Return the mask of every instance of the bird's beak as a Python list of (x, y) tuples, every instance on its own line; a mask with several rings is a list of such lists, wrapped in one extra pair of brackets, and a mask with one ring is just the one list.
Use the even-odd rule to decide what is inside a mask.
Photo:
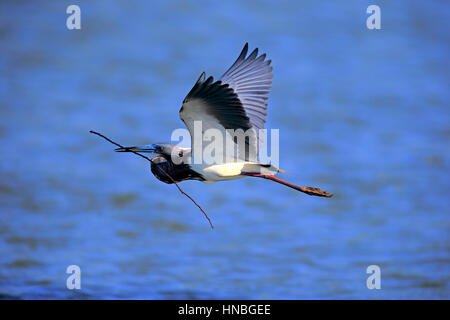
[(142, 146), (124, 147), (114, 149), (117, 152), (133, 152), (150, 153), (154, 153), (158, 150), (158, 146), (154, 145), (146, 145)]

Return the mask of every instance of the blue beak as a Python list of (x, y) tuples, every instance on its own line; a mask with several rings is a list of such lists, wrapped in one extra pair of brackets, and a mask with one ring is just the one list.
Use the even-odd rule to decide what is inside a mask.
[(157, 145), (152, 145), (154, 144), (150, 145), (138, 146), (129, 147), (117, 148), (114, 150), (117, 152), (132, 152), (130, 151), (145, 153), (159, 153), (157, 152), (161, 151), (161, 147)]

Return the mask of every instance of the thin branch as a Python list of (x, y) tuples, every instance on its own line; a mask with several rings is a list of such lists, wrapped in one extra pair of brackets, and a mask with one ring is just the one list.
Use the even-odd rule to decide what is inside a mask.
[[(211, 228), (215, 228), (214, 227), (210, 219), (206, 213), (202, 208), (193, 198), (183, 191), (175, 180), (164, 170), (160, 167), (157, 168), (162, 171), (176, 186), (180, 192), (192, 201), (201, 211), (210, 224)], [(123, 146), (115, 142), (103, 135), (95, 131), (91, 130), (89, 132), (91, 133), (99, 136), (111, 143), (119, 147), (120, 148), (124, 148)], [(152, 159), (137, 152), (129, 149), (127, 150), (147, 160), (152, 163)]]

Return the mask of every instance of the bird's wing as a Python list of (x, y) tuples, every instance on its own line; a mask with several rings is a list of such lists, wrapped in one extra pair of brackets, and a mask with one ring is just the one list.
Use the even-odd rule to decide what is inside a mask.
[(265, 60), (267, 54), (263, 54), (258, 57), (258, 51), (257, 47), (247, 58), (248, 47), (248, 43), (246, 43), (235, 63), (225, 72), (221, 78), (222, 82), (228, 84), (236, 93), (243, 106), (251, 124), (256, 130), (263, 129), (266, 121), (267, 110), (269, 94), (272, 86), (272, 80), (273, 76), (272, 71), (271, 60)]
[[(256, 138), (254, 134), (242, 140), (233, 138), (228, 129), (236, 130), (241, 129), (243, 133), (252, 128), (249, 117), (247, 116), (244, 108), (236, 93), (228, 84), (224, 84), (220, 81), (214, 81), (212, 75), (206, 79), (204, 71), (184, 100), (180, 112), (180, 118), (186, 124), (191, 136), (191, 143), (192, 153), (195, 157), (199, 149), (203, 155), (203, 151), (211, 142), (207, 141), (203, 141), (205, 132), (209, 129), (216, 129), (222, 138), (221, 150), (214, 150), (216, 159), (222, 159), (218, 162), (226, 162), (238, 160), (249, 160), (253, 154), (256, 158)], [(227, 137), (237, 145), (237, 154), (226, 154), (226, 141)]]
[[(232, 139), (237, 146), (237, 159), (255, 161), (259, 150), (258, 135), (258, 129), (264, 128), (268, 97), (272, 82), (272, 68), (269, 61), (264, 61), (265, 53), (257, 58), (257, 48), (246, 58), (248, 45), (247, 43), (236, 61), (222, 77), (221, 81), (214, 82), (213, 77), (206, 77), (203, 72), (184, 100), (180, 112), (180, 117), (186, 125), (191, 135), (191, 145), (193, 155), (197, 149), (203, 150), (205, 146), (202, 137), (195, 139), (200, 134), (194, 131), (194, 121), (201, 121), (203, 132), (211, 128), (217, 129), (222, 132), (224, 138), (229, 136), (227, 129), (240, 129), (251, 134), (242, 139)], [(237, 160), (228, 158), (228, 155), (224, 155), (224, 161)]]

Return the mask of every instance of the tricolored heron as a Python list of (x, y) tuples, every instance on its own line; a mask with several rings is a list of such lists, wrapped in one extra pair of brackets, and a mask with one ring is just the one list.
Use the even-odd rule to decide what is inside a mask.
[[(258, 48), (248, 55), (248, 45), (246, 43), (239, 56), (232, 66), (225, 72), (219, 81), (215, 81), (211, 75), (208, 79), (203, 71), (194, 86), (184, 100), (179, 113), (181, 119), (188, 129), (191, 137), (191, 148), (183, 148), (170, 143), (154, 144), (141, 146), (117, 148), (117, 152), (131, 152), (152, 153), (156, 155), (151, 161), (151, 171), (160, 180), (168, 184), (185, 180), (199, 180), (208, 183), (251, 176), (265, 178), (285, 185), (302, 192), (312, 195), (328, 197), (333, 195), (317, 188), (301, 187), (275, 177), (276, 173), (283, 171), (270, 164), (260, 163), (257, 159), (257, 155), (261, 141), (257, 132), (263, 128), (266, 121), (268, 96), (272, 86), (272, 73), (271, 60), (266, 60), (266, 54), (258, 55)], [(191, 161), (197, 148), (204, 149), (203, 136), (205, 129), (215, 129), (225, 137), (229, 137), (229, 130), (254, 133), (242, 139), (234, 139), (233, 142), (238, 150), (237, 155), (231, 158), (224, 155), (221, 162), (210, 163)], [(195, 129), (196, 123), (202, 123), (202, 132)]]

